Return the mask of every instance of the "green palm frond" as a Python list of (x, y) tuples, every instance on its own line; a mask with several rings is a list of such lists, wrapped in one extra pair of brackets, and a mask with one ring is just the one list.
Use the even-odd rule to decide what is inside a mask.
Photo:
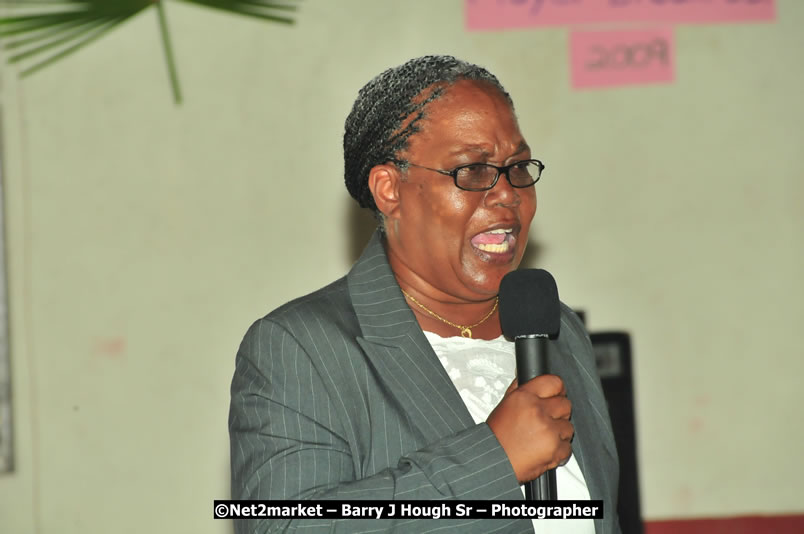
[(271, 21), (289, 24), (295, 22), (291, 16), (297, 9), (298, 0), (288, 0), (283, 2), (272, 0), (176, 0), (187, 3), (222, 10), (241, 15), (255, 17)]
[(4, 44), (5, 49), (14, 51), (8, 58), (9, 63), (25, 63), (21, 71), (22, 77), (30, 74), (60, 58), (77, 51), (119, 24), (131, 18), (153, 4), (152, 0), (63, 0), (58, 2), (50, 0), (5, 1), (6, 8), (21, 15), (0, 18), (0, 39)]
[[(22, 65), (20, 74), (24, 77), (60, 59), (77, 51), (102, 36), (115, 27), (152, 6), (156, 7), (171, 84), (176, 102), (180, 102), (181, 94), (168, 29), (163, 0), (6, 0), (2, 2), (5, 13), (11, 14), (0, 18), (0, 43), (9, 53), (8, 62)], [(293, 15), (300, 0), (176, 0), (187, 3), (285, 24), (293, 23)]]

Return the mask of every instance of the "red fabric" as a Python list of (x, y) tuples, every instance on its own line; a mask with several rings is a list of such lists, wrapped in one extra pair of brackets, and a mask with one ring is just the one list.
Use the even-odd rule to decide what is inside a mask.
[(645, 534), (804, 534), (804, 515), (791, 515), (787, 516), (758, 516), (712, 519), (669, 520), (657, 521), (646, 521), (644, 525)]

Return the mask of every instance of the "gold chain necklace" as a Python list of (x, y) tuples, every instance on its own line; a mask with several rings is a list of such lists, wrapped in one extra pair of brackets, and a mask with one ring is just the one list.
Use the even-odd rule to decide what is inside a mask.
[(480, 325), (490, 318), (492, 314), (496, 311), (500, 297), (495, 297), (495, 301), (491, 310), (479, 321), (474, 324), (466, 326), (454, 323), (442, 317), (422, 304), (404, 290), (400, 288), (403, 294), (415, 304), (421, 308), (426, 312), (435, 318), (447, 324), (460, 330), (461, 337), (472, 338), (472, 329)]

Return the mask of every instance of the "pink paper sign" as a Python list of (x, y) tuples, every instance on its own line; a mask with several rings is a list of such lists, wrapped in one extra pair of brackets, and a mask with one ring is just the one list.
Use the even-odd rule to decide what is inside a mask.
[(673, 33), (671, 29), (655, 29), (651, 30), (605, 31), (573, 31), (570, 35), (570, 46), (572, 85), (575, 89), (654, 83), (668, 83), (674, 81), (674, 69), (675, 59)]
[(619, 22), (701, 23), (753, 21), (766, 21), (775, 19), (775, 0), (465, 0), (466, 25), (469, 30), (486, 30), (540, 26)]

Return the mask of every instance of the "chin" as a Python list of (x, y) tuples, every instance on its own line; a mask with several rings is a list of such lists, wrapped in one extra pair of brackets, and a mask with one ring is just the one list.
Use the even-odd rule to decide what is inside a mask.
[(501, 269), (486, 270), (469, 274), (469, 279), (465, 285), (475, 293), (491, 297), (498, 294), (501, 281), (504, 276), (514, 268)]
[(471, 253), (463, 265), (463, 271), (465, 275), (465, 286), (472, 289), (476, 293), (491, 296), (497, 295), (501, 281), (504, 276), (518, 267), (524, 250), (514, 250), (506, 254), (491, 254), (472, 247)]

